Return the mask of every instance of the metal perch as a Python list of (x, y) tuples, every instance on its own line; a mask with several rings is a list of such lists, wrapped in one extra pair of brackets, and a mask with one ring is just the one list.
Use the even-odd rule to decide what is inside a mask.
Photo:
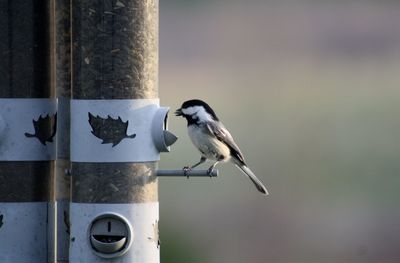
[(157, 170), (157, 176), (162, 177), (188, 177), (186, 178), (193, 177), (217, 177), (219, 172), (217, 171), (219, 170), (215, 169), (209, 174), (207, 170), (190, 170), (186, 171), (182, 169), (178, 170)]

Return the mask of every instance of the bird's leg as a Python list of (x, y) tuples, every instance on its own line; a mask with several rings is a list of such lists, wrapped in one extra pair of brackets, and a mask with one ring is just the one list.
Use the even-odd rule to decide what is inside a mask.
[(207, 158), (203, 156), (201, 156), (201, 158), (199, 162), (191, 166), (190, 169), (192, 169), (205, 162)]
[(219, 162), (220, 161), (217, 161), (215, 162), (211, 165), (207, 171), (207, 173), (211, 178), (212, 176), (212, 174), (215, 167)]
[(205, 162), (206, 161), (206, 157), (202, 156), (201, 157), (201, 158), (199, 162), (191, 166), (187, 166), (183, 167), (184, 175), (188, 176), (186, 177), (189, 178), (188, 172), (192, 170), (192, 169)]

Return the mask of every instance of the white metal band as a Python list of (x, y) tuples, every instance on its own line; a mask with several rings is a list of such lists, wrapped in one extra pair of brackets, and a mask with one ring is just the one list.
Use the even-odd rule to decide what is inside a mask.
[(60, 159), (70, 159), (70, 99), (65, 97), (58, 97), (58, 106), (57, 137), (57, 157)]
[(56, 139), (55, 135), (56, 129), (54, 124), (56, 119), (57, 99), (0, 99), (0, 161), (34, 161), (55, 160)]
[(47, 220), (48, 202), (30, 202), (28, 203), (0, 203), (0, 262), (5, 263), (40, 263), (47, 262), (48, 253), (47, 248)]
[[(159, 152), (155, 146), (151, 131), (153, 118), (159, 108), (159, 99), (138, 99), (136, 100), (71, 100), (71, 161), (76, 162), (136, 162), (159, 161)], [(117, 137), (111, 138), (107, 132), (112, 125), (119, 125), (118, 130), (122, 130), (127, 129), (123, 133), (119, 132)]]
[(70, 263), (78, 263), (89, 262), (94, 263), (99, 262), (105, 262), (104, 258), (98, 256), (94, 250), (90, 243), (89, 230), (91, 224), (97, 217), (106, 214), (117, 214), (125, 218), (132, 228), (133, 236), (131, 244), (126, 253), (118, 257), (118, 260), (113, 262), (127, 263), (134, 262), (159, 263), (159, 240), (158, 233), (159, 205), (157, 201), (152, 203), (116, 204), (95, 204), (71, 203), (70, 211), (71, 215), (71, 232), (70, 255)]

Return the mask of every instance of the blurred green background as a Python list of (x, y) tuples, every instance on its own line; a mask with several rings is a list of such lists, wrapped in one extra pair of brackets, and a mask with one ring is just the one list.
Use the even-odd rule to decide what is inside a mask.
[[(220, 0), (216, 1), (160, 0), (160, 92), (161, 104), (176, 109), (187, 99), (196, 98), (204, 99), (212, 106), (236, 139), (251, 168), (266, 185), (270, 192), (268, 197), (261, 196), (251, 183), (232, 164), (219, 164), (219, 178), (160, 178), (160, 214), (161, 257), (163, 263), (222, 263), (226, 262), (309, 263), (397, 263), (400, 259), (400, 138), (400, 3), (396, 1), (315, 1)], [(167, 169), (179, 168), (198, 161), (199, 155), (187, 137), (185, 120), (171, 116), (169, 126), (180, 138), (169, 154), (163, 154), (160, 168)]]

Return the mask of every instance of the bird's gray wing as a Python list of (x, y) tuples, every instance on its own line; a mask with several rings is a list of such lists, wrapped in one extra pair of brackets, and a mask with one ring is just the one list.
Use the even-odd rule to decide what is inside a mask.
[(220, 141), (227, 145), (230, 150), (232, 156), (239, 160), (243, 165), (245, 165), (245, 161), (243, 155), (240, 150), (236, 143), (234, 142), (233, 138), (229, 132), (224, 126), (221, 122), (207, 122), (206, 125), (207, 131), (213, 136), (214, 136)]

